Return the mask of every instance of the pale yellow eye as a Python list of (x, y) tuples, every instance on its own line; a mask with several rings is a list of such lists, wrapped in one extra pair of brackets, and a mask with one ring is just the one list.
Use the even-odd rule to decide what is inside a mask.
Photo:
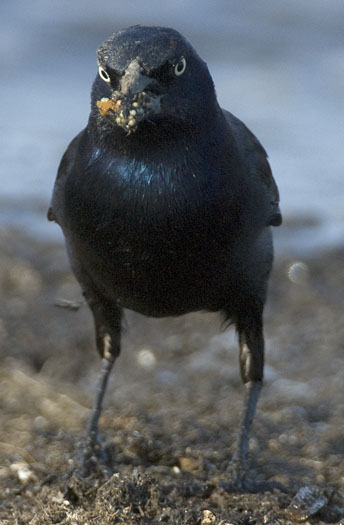
[(176, 65), (174, 69), (174, 72), (176, 76), (180, 76), (185, 72), (186, 66), (186, 61), (184, 57), (182, 57), (178, 63)]
[(110, 82), (110, 77), (106, 70), (103, 67), (99, 66), (99, 76), (106, 82)]

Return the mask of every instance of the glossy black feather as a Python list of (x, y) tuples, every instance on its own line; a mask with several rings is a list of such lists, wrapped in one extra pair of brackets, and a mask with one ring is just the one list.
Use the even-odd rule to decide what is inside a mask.
[(94, 316), (97, 347), (105, 363), (89, 427), (91, 453), (106, 458), (98, 437), (98, 422), (107, 381), (112, 365), (120, 350), (121, 314), (125, 307), (149, 316), (171, 316), (199, 310), (220, 311), (227, 321), (235, 323), (239, 336), (241, 377), (249, 386), (237, 448), (240, 472), (246, 461), (250, 429), (263, 378), (264, 348), (262, 315), (273, 257), (271, 228), (281, 223), (278, 189), (272, 175), (265, 151), (257, 139), (241, 121), (218, 105), (212, 80), (206, 65), (187, 41), (175, 31), (167, 28), (134, 26), (115, 34), (98, 49), (98, 62), (101, 69), (92, 87), (90, 118), (86, 127), (69, 145), (59, 167), (48, 218), (59, 223), (64, 233), (72, 267)]
[[(248, 153), (258, 158), (255, 164), (246, 169), (247, 157), (239, 150), (245, 136), (236, 136), (219, 114), (213, 138), (207, 132), (202, 143), (198, 140), (186, 144), (175, 142), (150, 162), (145, 158), (127, 157), (95, 145), (93, 135), (87, 128), (72, 143), (64, 156), (56, 183), (52, 205), (52, 215), (62, 227), (70, 245), (72, 261), (77, 270), (77, 276), (83, 280), (79, 272), (85, 272), (99, 291), (122, 306), (149, 315), (174, 315), (200, 309), (219, 310), (229, 305), (244, 286), (251, 288), (250, 293), (264, 296), (266, 279), (271, 263), (271, 242), (268, 227), (274, 210), (270, 203), (275, 197), (275, 186), (266, 184), (272, 178), (262, 150), (257, 142), (257, 150)], [(266, 174), (259, 171), (265, 160)]]

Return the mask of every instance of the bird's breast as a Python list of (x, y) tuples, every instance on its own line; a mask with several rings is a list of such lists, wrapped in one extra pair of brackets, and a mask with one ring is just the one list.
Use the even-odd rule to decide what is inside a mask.
[[(206, 172), (203, 167), (157, 163), (153, 164), (118, 159), (81, 172), (67, 183), (66, 192), (68, 215), (68, 234), (72, 239), (72, 244), (77, 246), (88, 271), (109, 291), (123, 306), (152, 315), (178, 313), (181, 297), (190, 297), (185, 306), (187, 310), (197, 309), (199, 305), (192, 302), (204, 297), (210, 302), (209, 286), (217, 274), (217, 266), (222, 264), (225, 253), (228, 249), (227, 238), (231, 231), (228, 223), (229, 201), (219, 183), (210, 180), (211, 173)], [(158, 312), (153, 311), (156, 305), (160, 305)]]
[(198, 234), (207, 229), (204, 220), (209, 227), (212, 222), (221, 219), (221, 202), (225, 201), (227, 209), (230, 199), (227, 189), (221, 181), (220, 172), (214, 178), (211, 168), (200, 161), (188, 162), (182, 155), (178, 162), (173, 159), (162, 162), (156, 161), (151, 163), (124, 158), (101, 158), (99, 163), (94, 163), (71, 181), (70, 194), (73, 200), (73, 206), (68, 206), (77, 216), (75, 223), (83, 222), (87, 232), (105, 232), (116, 239), (119, 235), (136, 237), (140, 234), (142, 241), (159, 236), (159, 242), (178, 231), (190, 235), (194, 232)]

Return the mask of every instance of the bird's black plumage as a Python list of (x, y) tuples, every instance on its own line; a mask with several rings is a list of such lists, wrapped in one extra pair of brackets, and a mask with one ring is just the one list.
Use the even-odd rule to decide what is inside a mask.
[[(218, 105), (212, 80), (206, 65), (187, 41), (177, 32), (169, 28), (134, 26), (116, 33), (98, 49), (99, 72), (92, 89), (90, 118), (86, 127), (71, 143), (61, 161), (48, 216), (60, 224), (65, 236), (72, 267), (94, 315), (98, 349), (102, 357), (110, 363), (106, 375), (119, 352), (121, 308), (128, 308), (149, 316), (178, 315), (197, 310), (219, 311), (236, 324), (239, 335), (242, 379), (251, 385), (239, 445), (239, 461), (243, 462), (247, 453), (248, 433), (263, 374), (263, 353), (262, 314), (273, 256), (270, 226), (280, 225), (279, 196), (263, 147), (242, 122)], [(94, 414), (90, 429), (95, 439), (101, 402), (98, 398), (98, 412)]]

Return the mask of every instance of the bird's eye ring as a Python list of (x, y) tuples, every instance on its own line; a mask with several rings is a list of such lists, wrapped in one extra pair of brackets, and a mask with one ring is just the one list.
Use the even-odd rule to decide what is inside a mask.
[(106, 70), (103, 67), (99, 66), (99, 75), (104, 81), (109, 83), (110, 81), (110, 77)]
[(175, 66), (174, 71), (174, 72), (176, 76), (180, 76), (185, 72), (186, 66), (186, 61), (184, 57), (183, 56)]

